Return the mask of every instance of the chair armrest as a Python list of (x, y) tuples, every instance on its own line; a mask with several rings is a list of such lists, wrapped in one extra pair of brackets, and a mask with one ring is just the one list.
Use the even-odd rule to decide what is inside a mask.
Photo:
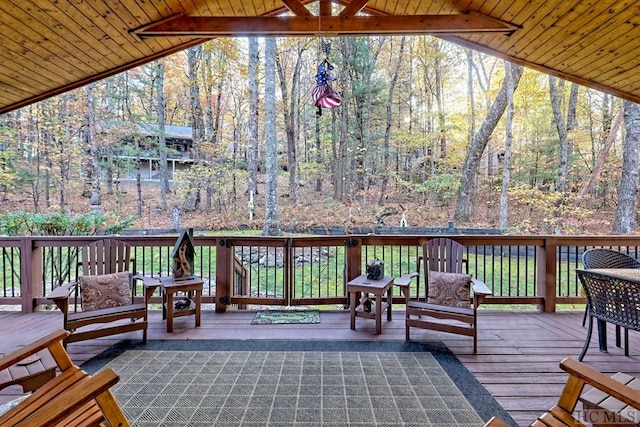
[(61, 329), (51, 333), (30, 344), (13, 351), (9, 353), (0, 359), (0, 371), (9, 368), (22, 360), (38, 352), (39, 351), (49, 347), (56, 343), (60, 342), (70, 334), (69, 332)]
[(411, 280), (415, 277), (419, 277), (419, 273), (414, 272), (403, 275), (394, 281), (394, 285), (399, 287), (406, 301), (408, 302), (410, 295), (410, 288)]
[(394, 280), (394, 284), (400, 287), (405, 287), (410, 285), (411, 281), (414, 277), (419, 277), (419, 275), (417, 272), (413, 272), (401, 276), (400, 278)]
[(493, 294), (493, 292), (487, 287), (485, 283), (477, 279), (472, 279), (472, 287), (474, 295), (484, 296), (488, 296)]
[(145, 304), (148, 304), (153, 294), (159, 285), (161, 287), (161, 283), (158, 279), (141, 275), (135, 275), (132, 280), (138, 280), (143, 283)]
[(53, 300), (68, 299), (74, 290), (77, 285), (77, 282), (70, 282), (65, 284), (64, 284), (55, 288), (48, 294), (47, 294), (45, 298)]
[(594, 369), (588, 365), (571, 358), (566, 358), (560, 364), (561, 369), (567, 372), (572, 376), (577, 378), (611, 396), (637, 409), (640, 409), (640, 391), (633, 389), (626, 385)]
[(137, 280), (142, 281), (143, 285), (145, 288), (150, 287), (156, 287), (161, 285), (160, 281), (156, 278), (140, 275), (134, 275), (132, 280)]
[(511, 426), (502, 420), (496, 417), (492, 417), (488, 422), (484, 424), (484, 427), (509, 427)]
[[(28, 417), (28, 421), (30, 425), (56, 425), (60, 422), (65, 419), (88, 403), (106, 393), (110, 394), (110, 388), (119, 381), (119, 377), (110, 367), (92, 376), (88, 376), (63, 389), (59, 390), (57, 394), (52, 394), (46, 403), (42, 403), (42, 399), (33, 398), (33, 409), (30, 411), (27, 406), (26, 412), (32, 412)], [(28, 397), (21, 405), (29, 404), (30, 399)]]

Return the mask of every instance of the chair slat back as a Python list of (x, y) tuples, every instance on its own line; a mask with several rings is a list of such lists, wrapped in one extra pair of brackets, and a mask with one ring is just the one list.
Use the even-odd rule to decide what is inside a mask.
[(131, 247), (127, 244), (121, 241), (114, 239), (104, 239), (92, 243), (82, 248), (82, 252), (81, 262), (83, 275), (99, 275), (129, 271), (135, 274), (135, 261), (131, 257)]
[(640, 261), (622, 252), (605, 248), (593, 248), (584, 252), (582, 256), (582, 260), (584, 267), (588, 269), (597, 268), (640, 268)]
[[(464, 246), (454, 240), (446, 238), (435, 238), (429, 240), (423, 244), (423, 258), (425, 275), (429, 271), (434, 271), (456, 273), (462, 273), (465, 266), (467, 271), (466, 260), (463, 259), (464, 253)], [(463, 272), (468, 273), (468, 271)]]

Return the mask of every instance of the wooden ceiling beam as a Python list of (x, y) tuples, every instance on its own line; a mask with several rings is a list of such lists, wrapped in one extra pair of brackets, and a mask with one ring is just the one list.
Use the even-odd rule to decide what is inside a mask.
[(357, 14), (359, 12), (365, 7), (369, 0), (353, 0), (340, 12), (339, 16), (353, 16)]
[(319, 14), (324, 17), (327, 16), (331, 16), (332, 14), (332, 0), (319, 0)]
[(313, 14), (298, 0), (281, 0), (289, 10), (297, 16), (312, 16)]
[(145, 26), (134, 32), (140, 37), (206, 37), (258, 35), (265, 36), (271, 35), (282, 36), (305, 36), (323, 33), (338, 35), (395, 34), (453, 34), (476, 33), (512, 33), (518, 27), (497, 19), (474, 13), (474, 14), (436, 15), (367, 16), (291, 16), (269, 17), (194, 17), (178, 16), (171, 20)]

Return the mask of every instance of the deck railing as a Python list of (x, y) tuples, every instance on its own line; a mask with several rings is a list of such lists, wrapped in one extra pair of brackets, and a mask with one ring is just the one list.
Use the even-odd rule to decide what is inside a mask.
[[(415, 270), (422, 243), (430, 238), (443, 236), (354, 235), (349, 236), (297, 237), (275, 237), (195, 236), (196, 249), (195, 273), (205, 280), (204, 304), (214, 304), (216, 311), (224, 311), (230, 306), (240, 309), (263, 305), (307, 305), (341, 309), (347, 305), (346, 282), (363, 271), (368, 260), (384, 260), (384, 274), (396, 277)], [(620, 236), (456, 236), (449, 236), (464, 245), (470, 271), (474, 277), (484, 281), (494, 293), (487, 303), (503, 306), (535, 306), (552, 313), (562, 304), (584, 304), (574, 269), (581, 267), (581, 254), (591, 247), (606, 247), (624, 251), (635, 257), (640, 256), (640, 238)], [(101, 237), (9, 237), (0, 239), (0, 304), (29, 312), (51, 304), (45, 297), (50, 290), (63, 283), (77, 279), (77, 248)], [(172, 249), (177, 236), (118, 237), (134, 247), (138, 274), (157, 277), (170, 274)], [(413, 281), (412, 294), (424, 293), (424, 284)], [(152, 302), (160, 303), (160, 296), (156, 295)], [(142, 291), (138, 289), (137, 298), (142, 300)], [(400, 296), (396, 289), (394, 293), (400, 303)]]

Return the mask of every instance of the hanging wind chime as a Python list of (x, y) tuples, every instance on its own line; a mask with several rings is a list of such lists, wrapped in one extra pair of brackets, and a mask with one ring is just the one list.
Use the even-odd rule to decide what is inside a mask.
[(330, 109), (335, 108), (341, 105), (341, 98), (338, 92), (333, 89), (330, 82), (337, 80), (329, 73), (335, 68), (329, 63), (328, 58), (332, 44), (322, 41), (322, 49), (325, 55), (324, 60), (319, 64), (316, 76), (316, 86), (312, 92), (312, 96), (314, 100), (314, 106), (318, 108), (316, 114), (321, 117), (322, 113), (322, 108), (326, 108)]

